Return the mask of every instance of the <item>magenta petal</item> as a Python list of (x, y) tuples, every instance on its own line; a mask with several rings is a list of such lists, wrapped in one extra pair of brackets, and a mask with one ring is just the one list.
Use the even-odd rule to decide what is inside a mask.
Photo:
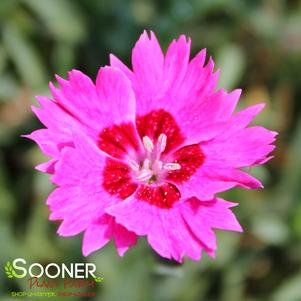
[(24, 136), (25, 137), (35, 141), (43, 152), (45, 154), (56, 158), (60, 156), (60, 149), (64, 147), (65, 146), (70, 146), (70, 141), (64, 134), (51, 131), (52, 130), (44, 129), (40, 129), (35, 131), (28, 135)]
[(151, 205), (146, 202), (137, 200), (134, 198), (129, 198), (128, 200), (113, 206), (105, 211), (114, 216), (115, 216), (117, 222), (123, 225), (128, 229), (139, 235), (147, 235), (150, 245), (162, 256), (168, 258), (172, 258), (177, 261), (181, 262), (184, 255), (196, 260), (200, 258), (202, 249), (203, 249), (202, 244), (191, 235), (189, 230), (186, 226), (177, 208), (175, 208), (168, 210), (161, 210), (157, 207)]
[(132, 246), (136, 244), (137, 237), (134, 233), (129, 231), (121, 225), (116, 224), (114, 218), (106, 214), (104, 214), (99, 218), (89, 225), (84, 234), (83, 243), (83, 255), (86, 256), (90, 255), (93, 252), (101, 248), (108, 243), (110, 239), (114, 239), (118, 253), (122, 257), (126, 251)]
[(209, 92), (207, 86), (201, 93), (202, 95), (191, 96), (183, 105), (182, 108), (178, 108), (178, 113), (176, 114), (179, 125), (187, 137), (187, 143), (197, 143), (209, 140), (219, 135), (222, 135), (229, 126), (229, 121), (233, 107), (233, 103), (237, 103), (241, 91), (236, 90), (231, 93), (227, 93), (222, 90), (214, 93), (214, 87)]
[(234, 114), (228, 122), (228, 124), (224, 127), (224, 131), (221, 133), (221, 137), (219, 137), (215, 140), (221, 139), (225, 140), (224, 139), (231, 136), (236, 132), (240, 130), (245, 128), (251, 123), (255, 116), (261, 112), (265, 106), (266, 105), (263, 103), (248, 107)]
[(194, 260), (200, 260), (201, 254), (203, 247), (199, 240), (195, 239), (195, 238), (191, 233), (182, 219), (180, 212), (177, 208), (174, 208), (170, 210), (164, 210), (158, 211), (154, 218), (152, 230), (148, 235), (148, 241), (153, 248), (162, 256), (164, 257), (173, 259), (181, 263), (183, 256), (187, 256)]
[(186, 68), (187, 68), (187, 72), (186, 72), (185, 77), (181, 82), (176, 91), (171, 91), (172, 95), (176, 96), (178, 102), (181, 98), (186, 103), (190, 98), (195, 96), (200, 89), (204, 83), (203, 83), (202, 79), (206, 76), (204, 70), (204, 65), (206, 57), (206, 49), (203, 49), (193, 58)]
[(220, 199), (216, 199), (208, 202), (202, 202), (195, 198), (190, 199), (176, 204), (173, 208), (162, 210), (146, 202), (137, 200), (132, 197), (123, 202), (115, 205), (105, 211), (114, 216), (117, 222), (139, 235), (146, 235), (149, 243), (157, 253), (164, 257), (172, 259), (181, 262), (184, 255), (196, 260), (200, 258), (202, 250), (205, 250), (209, 255), (214, 257), (216, 246), (216, 238), (212, 229), (219, 229), (237, 231), (242, 231), (242, 230), (234, 215), (229, 208), (237, 205)]
[(177, 184), (180, 189), (182, 198), (189, 198), (195, 196), (200, 199), (205, 200), (209, 200), (213, 198), (216, 193), (227, 190), (236, 186), (242, 187), (250, 189), (263, 188), (261, 182), (256, 179), (248, 174), (240, 170), (228, 168), (221, 168), (202, 166), (186, 181), (181, 183), (182, 184)]
[(123, 256), (126, 251), (131, 247), (135, 245), (137, 241), (137, 236), (136, 234), (132, 232), (127, 230), (126, 228), (119, 224), (117, 224), (114, 220), (115, 225), (114, 230), (114, 239), (117, 250), (119, 255), (122, 256)]
[(98, 99), (95, 86), (91, 79), (87, 76), (81, 72), (77, 70), (73, 70), (68, 73), (68, 81), (58, 76), (56, 78), (60, 86), (59, 90), (50, 82), (50, 89), (53, 96), (55, 100), (69, 112), (69, 114), (73, 116), (87, 126), (89, 126), (89, 122), (96, 120), (99, 110), (97, 105)]
[(225, 168), (244, 167), (262, 163), (266, 157), (274, 148), (274, 145), (269, 145), (275, 141), (276, 133), (259, 126), (253, 126), (255, 127), (245, 128), (235, 132), (230, 137), (224, 136), (226, 137), (220, 136), (213, 140), (202, 146), (206, 159), (206, 166), (213, 166), (221, 168)]
[(55, 165), (57, 161), (56, 159), (52, 159), (47, 162), (41, 163), (36, 166), (35, 169), (42, 172), (46, 173), (50, 173), (50, 174), (54, 173), (55, 169)]
[(133, 72), (121, 61), (115, 56), (112, 54), (110, 54), (110, 65), (115, 68), (119, 69), (121, 71), (126, 75), (128, 79), (130, 79), (132, 83), (134, 82), (135, 78), (135, 76)]
[(211, 229), (219, 229), (226, 230), (242, 232), (242, 229), (237, 220), (235, 216), (229, 208), (235, 206), (236, 204), (218, 198), (209, 202), (202, 202), (195, 198), (192, 198), (181, 204), (181, 213), (190, 229), (196, 236), (196, 237), (206, 245), (206, 247), (213, 251), (213, 256), (216, 249), (216, 238), (214, 233)]
[[(230, 208), (238, 205), (237, 203), (229, 202), (224, 200), (220, 198), (216, 198), (216, 201), (212, 205), (210, 204), (207, 206), (200, 206), (197, 214), (197, 218), (202, 220), (212, 227), (210, 228), (223, 230), (232, 231), (242, 232), (243, 230)], [(195, 199), (191, 200), (192, 204), (192, 208), (196, 208), (195, 207), (198, 200)]]
[(91, 79), (79, 71), (75, 70), (68, 73), (70, 80), (65, 80), (57, 76), (56, 78), (60, 85), (60, 89), (56, 88), (53, 84), (49, 85), (54, 98), (66, 111), (70, 115), (75, 119), (80, 121), (83, 127), (87, 128), (87, 132), (92, 131), (90, 135), (92, 138), (104, 128), (117, 123), (132, 121), (135, 119), (135, 98), (131, 89), (129, 80), (123, 74), (120, 70), (110, 67), (104, 67), (100, 69), (95, 86)]
[(104, 208), (115, 202), (115, 198), (108, 194), (104, 189), (102, 185), (103, 171), (106, 157), (86, 135), (82, 134), (77, 134), (74, 136), (75, 148), (67, 147), (62, 150), (60, 161), (55, 164), (55, 172), (52, 178), (53, 182), (59, 186), (48, 198), (47, 203), (52, 213), (49, 219), (56, 220), (64, 220), (58, 233), (65, 236), (77, 234), (86, 229), (93, 221), (104, 213)]
[(138, 113), (141, 114), (148, 112), (150, 103), (149, 102), (157, 93), (161, 86), (163, 78), (163, 71), (164, 57), (160, 46), (153, 32), (150, 32), (150, 38), (145, 30), (140, 37), (133, 50), (132, 54), (132, 58), (133, 70), (135, 74), (135, 79), (137, 82), (133, 85), (136, 89), (138, 101), (137, 106)]
[(108, 243), (111, 237), (110, 232), (108, 229), (108, 226), (109, 220), (107, 215), (104, 215), (96, 221), (90, 224), (86, 230), (84, 234), (83, 240), (82, 251), (83, 255), (86, 256), (90, 255), (91, 253), (99, 249), (100, 249)]
[(120, 224), (125, 226), (128, 230), (133, 231), (138, 235), (142, 236), (147, 234), (150, 230), (152, 223), (154, 212), (156, 209), (156, 207), (152, 206), (145, 202), (141, 201), (138, 201), (133, 197), (128, 198), (128, 199), (113, 206), (109, 207), (105, 210), (107, 213), (116, 217), (116, 222)]
[(97, 106), (98, 113), (95, 122), (98, 124), (94, 126), (96, 129), (100, 125), (104, 128), (112, 125), (113, 124), (118, 124), (130, 122), (135, 122), (135, 106), (136, 108), (135, 96), (131, 88), (131, 84), (129, 80), (125, 77), (121, 71), (115, 68), (109, 67), (104, 67), (99, 70), (96, 81), (96, 89), (98, 97), (98, 102)]
[(48, 196), (47, 203), (51, 212), (49, 219), (52, 220), (64, 220), (58, 232), (64, 236), (76, 235), (85, 230), (94, 219), (103, 214), (103, 207), (99, 205), (98, 198), (99, 200), (99, 194), (89, 193), (85, 190), (77, 187), (67, 187), (63, 188), (57, 188)]
[[(186, 74), (189, 61), (191, 40), (188, 37), (188, 41), (184, 35), (181, 35), (178, 40), (173, 40), (169, 46), (166, 53), (164, 63), (164, 80), (162, 83), (162, 91), (166, 95), (173, 95), (174, 91), (178, 89), (177, 87), (181, 85)], [(164, 99), (161, 100), (164, 101)]]
[(69, 114), (57, 103), (50, 99), (46, 97), (40, 96), (35, 97), (39, 103), (41, 107), (39, 108), (32, 106), (32, 110), (39, 119), (44, 125), (44, 126), (53, 131), (66, 135), (66, 137), (70, 137), (71, 133), (71, 129), (79, 126), (80, 125), (79, 121)]

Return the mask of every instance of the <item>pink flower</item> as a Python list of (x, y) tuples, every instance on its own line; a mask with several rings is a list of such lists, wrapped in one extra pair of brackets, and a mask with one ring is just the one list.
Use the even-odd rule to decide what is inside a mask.
[(129, 69), (115, 57), (111, 55), (111, 66), (100, 69), (95, 84), (81, 72), (73, 70), (69, 74), (69, 81), (57, 77), (60, 88), (50, 85), (53, 100), (38, 96), (41, 108), (32, 108), (46, 128), (38, 130), (27, 136), (38, 143), (43, 152), (53, 159), (37, 167), (41, 171), (53, 173), (52, 181), (58, 186), (46, 201), (51, 211), (50, 220), (63, 220), (58, 232), (62, 236), (76, 235), (84, 231), (83, 254), (87, 255), (105, 245), (110, 239), (114, 239), (117, 249), (121, 255), (131, 246), (135, 244), (137, 236), (146, 236), (149, 243), (161, 256), (174, 259), (180, 262), (185, 255), (193, 259), (199, 259), (203, 250), (214, 257), (216, 249), (216, 238), (213, 229), (243, 231), (230, 209), (237, 204), (215, 197), (216, 193), (238, 186), (246, 188), (262, 188), (260, 181), (240, 169), (262, 163), (270, 159), (269, 154), (274, 148), (275, 133), (260, 126), (247, 127), (253, 118), (263, 109), (263, 103), (234, 113), (240, 94), (239, 89), (229, 93), (223, 90), (215, 91), (218, 73), (214, 73), (212, 58), (206, 66), (204, 49), (189, 62), (190, 42), (183, 36), (172, 42), (164, 56), (155, 36), (151, 31), (150, 38), (144, 31), (133, 50), (132, 60), (133, 71)]

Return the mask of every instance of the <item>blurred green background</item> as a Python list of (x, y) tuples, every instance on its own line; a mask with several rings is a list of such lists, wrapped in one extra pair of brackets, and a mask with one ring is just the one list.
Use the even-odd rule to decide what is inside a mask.
[[(261, 300), (284, 301), (301, 301), (301, 88), (301, 1), (269, 0), (189, 0), (150, 1), (96, 0), (1, 0), (0, 7), (0, 251), (1, 269), (6, 261), (20, 256), (31, 262), (92, 262), (97, 265), (99, 274), (105, 278), (104, 282), (97, 285), (97, 296), (88, 300), (117, 301), (215, 301), (257, 301)], [(264, 101), (267, 105), (264, 111), (255, 121), (279, 132), (274, 159), (265, 166), (252, 168), (252, 173), (264, 182), (265, 190), (250, 191), (235, 189), (221, 195), (240, 204), (235, 210), (245, 230), (243, 234), (217, 232), (219, 245), (216, 261), (205, 255), (200, 262), (186, 261), (181, 265), (160, 258), (149, 248), (144, 239), (140, 239), (138, 245), (123, 257), (119, 258), (112, 244), (86, 258), (81, 255), (81, 237), (61, 238), (55, 234), (57, 224), (48, 221), (48, 210), (44, 202), (47, 195), (53, 189), (48, 176), (37, 172), (32, 167), (45, 159), (33, 143), (19, 137), (41, 126), (30, 110), (30, 105), (35, 103), (34, 96), (38, 94), (49, 95), (47, 84), (55, 73), (65, 77), (67, 71), (73, 68), (80, 69), (94, 79), (99, 67), (108, 63), (109, 53), (113, 53), (130, 64), (131, 49), (144, 28), (154, 30), (164, 50), (172, 39), (183, 33), (191, 37), (193, 55), (202, 48), (207, 48), (221, 70), (220, 85), (230, 90), (236, 87), (244, 88), (240, 107)], [(0, 281), (0, 300), (11, 300), (8, 293), (13, 290), (27, 291), (27, 283), (6, 278), (1, 270)], [(73, 297), (68, 300), (86, 300)]]

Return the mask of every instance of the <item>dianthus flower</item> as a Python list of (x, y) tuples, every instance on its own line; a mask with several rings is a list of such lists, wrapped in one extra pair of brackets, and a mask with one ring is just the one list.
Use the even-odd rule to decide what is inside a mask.
[(242, 168), (265, 163), (270, 157), (276, 133), (259, 126), (247, 126), (265, 105), (259, 104), (234, 113), (241, 91), (237, 90), (228, 93), (222, 89), (216, 91), (218, 72), (213, 72), (214, 63), (211, 57), (205, 65), (205, 49), (200, 52), (190, 61), (190, 40), (183, 36), (171, 43), (164, 55), (154, 34), (144, 32), (134, 47), (132, 55), (132, 71), (112, 54), (110, 66), (100, 68), (95, 84), (84, 74), (77, 70), (70, 71), (68, 81), (57, 76), (59, 88), (50, 83), (53, 98), (37, 97), (42, 108), (33, 107), (34, 112), (46, 128), (38, 130), (29, 135), (52, 160), (37, 167), (41, 171), (51, 173), (53, 183), (58, 186), (50, 195), (47, 202), (51, 211), (50, 220), (63, 220), (57, 232), (63, 236), (71, 236), (84, 232), (83, 245), (83, 254), (87, 255), (100, 248), (113, 238), (120, 256), (136, 242), (137, 236), (146, 236), (149, 244), (159, 255), (181, 262), (184, 255), (196, 260), (200, 258), (203, 251), (214, 257), (217, 246), (214, 229), (243, 231), (230, 208), (237, 204), (216, 197), (216, 193), (238, 186), (246, 188), (258, 188), (263, 187), (259, 181), (241, 169)]

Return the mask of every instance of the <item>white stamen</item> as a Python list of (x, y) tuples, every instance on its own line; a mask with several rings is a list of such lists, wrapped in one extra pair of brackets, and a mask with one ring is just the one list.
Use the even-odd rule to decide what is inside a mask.
[(142, 170), (142, 172), (137, 176), (137, 180), (140, 181), (146, 181), (150, 179), (153, 175), (153, 172), (150, 170)]
[(163, 165), (163, 168), (167, 170), (172, 170), (170, 171), (174, 170), (178, 170), (181, 169), (181, 165), (177, 163), (167, 163)]
[(148, 136), (144, 136), (143, 139), (143, 143), (146, 150), (150, 153), (153, 151), (154, 147), (154, 145), (152, 141)]
[(164, 152), (164, 151), (166, 148), (167, 140), (167, 136), (164, 134), (160, 134), (159, 138), (158, 136), (157, 146), (158, 150), (160, 153)]
[(158, 160), (155, 160), (153, 164), (152, 165), (152, 169), (156, 172), (158, 172), (162, 169), (163, 165), (162, 161)]
[(167, 176), (167, 171), (173, 171), (181, 169), (181, 165), (177, 163), (167, 162), (168, 158), (161, 154), (166, 150), (167, 142), (167, 137), (165, 133), (161, 133), (158, 138), (155, 145), (149, 136), (144, 136), (142, 140), (145, 149), (144, 158), (143, 162), (134, 160), (130, 159), (128, 161), (129, 166), (134, 172), (137, 181), (144, 183), (152, 184), (153, 182), (158, 183)]
[(143, 169), (150, 169), (150, 160), (149, 159), (145, 159), (143, 163)]
[(131, 169), (135, 171), (139, 171), (140, 167), (138, 163), (135, 161), (131, 159), (128, 161), (128, 163)]

